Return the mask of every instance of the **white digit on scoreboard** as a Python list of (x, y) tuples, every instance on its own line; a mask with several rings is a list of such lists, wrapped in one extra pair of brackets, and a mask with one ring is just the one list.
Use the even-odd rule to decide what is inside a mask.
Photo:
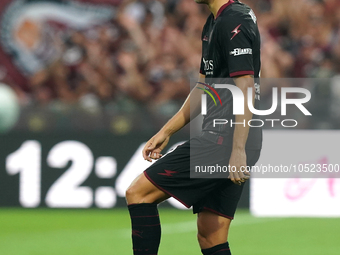
[(6, 167), (8, 174), (13, 175), (20, 174), (19, 179), (19, 200), (20, 204), (24, 207), (36, 207), (40, 205), (41, 199), (41, 146), (39, 142), (31, 140), (23, 143), (20, 148), (11, 154), (7, 156), (6, 161)]
[(47, 193), (45, 202), (50, 207), (73, 207), (86, 208), (92, 206), (93, 202), (93, 192), (90, 187), (80, 186), (89, 176), (91, 173), (94, 159), (91, 150), (83, 143), (76, 141), (65, 141), (57, 144), (52, 148), (47, 157), (47, 162), (49, 166), (56, 168), (65, 168), (71, 160), (72, 164), (68, 170), (52, 185)]

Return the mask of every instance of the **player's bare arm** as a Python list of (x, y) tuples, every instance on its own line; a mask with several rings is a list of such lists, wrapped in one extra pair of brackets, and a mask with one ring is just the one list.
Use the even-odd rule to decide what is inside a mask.
[[(234, 131), (232, 153), (230, 159), (229, 164), (236, 167), (236, 172), (230, 172), (229, 178), (236, 184), (241, 184), (241, 182), (245, 182), (249, 177), (249, 173), (244, 171), (247, 165), (245, 147), (248, 136), (249, 130), (249, 125), (235, 125), (235, 129)], [(249, 120), (251, 120), (253, 115), (249, 109), (247, 104), (247, 100), (248, 88), (252, 88), (254, 87), (254, 80), (252, 76), (248, 75), (239, 77), (233, 79), (237, 87), (241, 89), (245, 98), (244, 99), (245, 104), (244, 107), (245, 110), (244, 115), (235, 115), (235, 123), (248, 123)], [(253, 91), (253, 104), (254, 102), (255, 93), (253, 88)], [(243, 167), (243, 169), (240, 168)]]
[[(168, 143), (171, 136), (182, 128), (198, 115), (200, 110), (202, 90), (196, 89), (197, 87), (204, 88), (204, 85), (197, 83), (195, 88), (190, 93), (179, 111), (164, 125), (160, 131), (147, 142), (143, 150), (143, 155), (144, 159), (150, 162), (154, 159), (158, 159), (162, 156), (161, 151), (165, 148)], [(199, 82), (203, 83), (205, 78), (204, 74), (199, 74)]]

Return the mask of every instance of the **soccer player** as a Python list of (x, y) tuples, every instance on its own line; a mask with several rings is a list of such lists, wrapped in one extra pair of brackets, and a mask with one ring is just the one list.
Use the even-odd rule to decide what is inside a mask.
[[(159, 159), (133, 181), (126, 193), (127, 202), (132, 224), (132, 231), (133, 251), (135, 255), (157, 254), (161, 236), (161, 229), (157, 207), (157, 204), (172, 196), (189, 208), (193, 205), (193, 212), (197, 214), (198, 240), (203, 255), (231, 255), (228, 240), (228, 230), (233, 217), (245, 182), (249, 177), (249, 173), (242, 171), (241, 167), (252, 166), (256, 163), (259, 157), (262, 143), (262, 130), (247, 123), (254, 117), (247, 105), (247, 88), (252, 88), (253, 106), (258, 110), (259, 96), (260, 52), (260, 37), (254, 12), (246, 5), (236, 0), (196, 0), (197, 3), (207, 4), (212, 14), (208, 18), (202, 32), (202, 57), (199, 81), (191, 92), (181, 109), (166, 123), (160, 131), (147, 142), (143, 151), (143, 157), (150, 162), (154, 159)], [(216, 89), (221, 98), (223, 105), (216, 106), (211, 98), (207, 96), (207, 113), (204, 118), (201, 135), (194, 137), (163, 157), (161, 153), (172, 135), (190, 122), (190, 118), (198, 115), (201, 109), (202, 88), (214, 93), (214, 85), (208, 82), (217, 80), (219, 84), (226, 83), (236, 86), (243, 92), (245, 105), (243, 115), (233, 115), (233, 98), (231, 92), (227, 89)], [(235, 171), (226, 174), (225, 178), (190, 178), (190, 171), (191, 161), (201, 159), (207, 160), (206, 165), (221, 165), (234, 167)], [(226, 119), (239, 124), (231, 125), (213, 125), (213, 119)]]

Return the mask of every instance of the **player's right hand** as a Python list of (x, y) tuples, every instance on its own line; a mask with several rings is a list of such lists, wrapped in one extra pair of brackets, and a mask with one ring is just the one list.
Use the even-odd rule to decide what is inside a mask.
[(230, 171), (229, 176), (228, 178), (234, 183), (238, 185), (240, 185), (244, 182), (250, 178), (250, 174), (247, 170), (247, 160), (246, 153), (244, 149), (233, 149), (229, 162), (230, 168), (231, 166), (233, 170)]
[(165, 148), (169, 141), (170, 137), (170, 136), (162, 132), (159, 132), (149, 140), (144, 147), (142, 152), (144, 159), (150, 162), (152, 162), (152, 159), (156, 160), (162, 157), (161, 151)]

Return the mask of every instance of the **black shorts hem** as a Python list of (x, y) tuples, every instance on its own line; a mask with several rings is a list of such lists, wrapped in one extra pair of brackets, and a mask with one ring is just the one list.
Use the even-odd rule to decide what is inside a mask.
[(174, 198), (184, 205), (185, 207), (189, 208), (192, 207), (188, 205), (183, 201), (177, 197), (172, 194), (171, 193), (160, 186), (150, 178), (146, 172), (145, 170), (144, 173), (144, 174), (147, 179), (155, 186), (159, 189), (164, 192), (170, 196)]
[(203, 207), (203, 210), (206, 210), (218, 215), (229, 219), (232, 220), (234, 219), (234, 217), (223, 214), (213, 209), (207, 207)]

